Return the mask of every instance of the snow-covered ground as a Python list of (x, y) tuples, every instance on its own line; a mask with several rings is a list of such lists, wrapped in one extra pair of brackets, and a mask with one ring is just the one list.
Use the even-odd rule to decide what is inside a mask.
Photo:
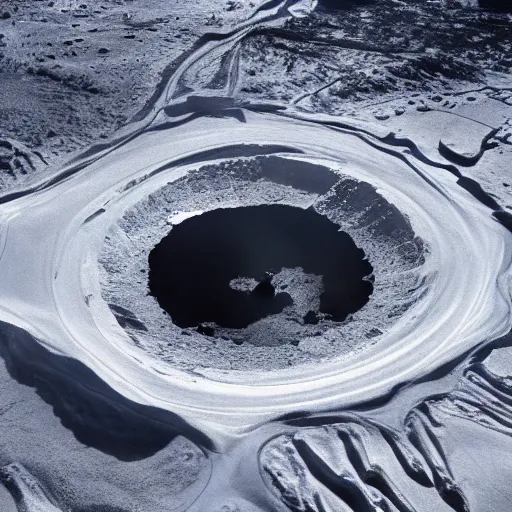
[[(187, 510), (200, 512), (311, 511), (507, 511), (510, 502), (512, 371), (511, 338), (512, 188), (512, 16), (505, 10), (481, 10), (469, 3), (378, 0), (374, 2), (281, 1), (177, 2), (122, 0), (88, 3), (13, 1), (0, 7), (0, 508), (9, 512), (137, 512)], [(265, 205), (297, 208), (325, 217), (347, 234), (368, 271), (360, 283), (369, 296), (339, 320), (322, 305), (330, 283), (301, 267), (276, 266), (264, 277), (242, 274), (226, 284), (241, 296), (255, 294), (259, 283), (272, 283), (270, 300), (287, 295), (291, 304), (240, 329), (208, 321), (183, 326), (164, 311), (148, 283), (150, 253), (173, 228), (183, 233), (209, 211)], [(215, 242), (208, 236), (198, 263), (221, 254), (234, 267), (255, 256), (246, 237), (228, 223), (215, 228), (233, 238), (234, 256), (211, 249)], [(354, 283), (352, 266), (339, 282)]]

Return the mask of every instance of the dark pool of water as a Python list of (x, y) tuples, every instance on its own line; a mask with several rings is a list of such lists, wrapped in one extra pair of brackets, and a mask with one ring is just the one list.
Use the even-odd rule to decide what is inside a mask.
[[(336, 321), (343, 321), (349, 314), (357, 311), (366, 304), (373, 290), (372, 283), (364, 278), (372, 273), (373, 268), (348, 234), (339, 230), (339, 226), (314, 211), (283, 205), (262, 205), (236, 208), (217, 209), (188, 219), (173, 227), (169, 234), (156, 245), (149, 255), (149, 290), (164, 310), (168, 312), (175, 324), (183, 328), (197, 326), (207, 322), (213, 322), (224, 328), (243, 328), (264, 317), (282, 312), (293, 301), (288, 293), (276, 291), (272, 283), (272, 275), (284, 268), (301, 267), (305, 273), (322, 276), (323, 284), (319, 312)], [(259, 283), (249, 290), (235, 290), (230, 285), (231, 281), (240, 277), (253, 278)]]

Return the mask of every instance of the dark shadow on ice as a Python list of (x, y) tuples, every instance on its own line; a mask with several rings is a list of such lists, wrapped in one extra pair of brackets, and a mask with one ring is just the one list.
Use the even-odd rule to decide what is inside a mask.
[(80, 361), (52, 353), (41, 345), (27, 332), (20, 328), (0, 322), (0, 355), (5, 361), (7, 369), (11, 377), (21, 384), (34, 388), (40, 397), (53, 408), (54, 413), (61, 421), (62, 425), (72, 431), (79, 442), (125, 461), (140, 460), (151, 456), (163, 448), (178, 435), (182, 435), (206, 449), (213, 449), (211, 440), (174, 413), (133, 402), (114, 390)]
[(472, 179), (464, 176), (462, 176), (458, 179), (457, 184), (463, 188), (479, 201), (486, 206), (494, 210), (500, 210), (501, 208), (495, 199), (490, 195), (484, 191), (479, 183)]
[(503, 226), (511, 232), (512, 232), (512, 215), (510, 212), (502, 210), (498, 210), (493, 212), (493, 217), (497, 219)]
[(324, 166), (298, 160), (289, 160), (271, 155), (265, 159), (261, 159), (261, 177), (278, 184), (289, 186), (301, 190), (320, 195), (325, 194), (335, 185), (340, 181), (340, 176)]

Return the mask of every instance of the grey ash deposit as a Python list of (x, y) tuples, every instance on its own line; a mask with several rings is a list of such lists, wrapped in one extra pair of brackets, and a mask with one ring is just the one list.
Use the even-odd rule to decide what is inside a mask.
[[(100, 259), (104, 298), (119, 322), (137, 346), (179, 368), (197, 371), (222, 370), (277, 370), (300, 364), (307, 364), (355, 353), (374, 343), (406, 311), (419, 299), (425, 284), (420, 276), (426, 248), (415, 235), (408, 220), (368, 184), (354, 180), (327, 168), (289, 158), (272, 156), (227, 161), (201, 167), (152, 194), (128, 211), (109, 231)], [(292, 210), (317, 217), (345, 232), (354, 252), (352, 259), (340, 254), (340, 261), (350, 261), (338, 277), (354, 283), (347, 295), (363, 292), (358, 306), (337, 315), (325, 305), (325, 295), (333, 282), (323, 280), (322, 271), (300, 260), (234, 271), (222, 285), (223, 292), (250, 302), (248, 321), (240, 322), (228, 316), (236, 303), (226, 304), (222, 314), (212, 314), (211, 308), (223, 300), (221, 296), (197, 299), (195, 313), (203, 306), (202, 315), (188, 316), (183, 308), (202, 293), (208, 294), (219, 270), (212, 267), (187, 289), (186, 282), (180, 282), (163, 301), (154, 288), (150, 289), (148, 278), (150, 254), (165, 238), (181, 231), (186, 241), (186, 223), (201, 224), (201, 218), (223, 216), (220, 212), (241, 211), (242, 207), (249, 212), (251, 208)], [(227, 221), (225, 226), (213, 226), (228, 244), (234, 229)], [(194, 238), (194, 244), (206, 243), (206, 255), (214, 242), (208, 233)], [(271, 294), (260, 300), (267, 270)], [(269, 240), (260, 232), (262, 248), (267, 252)], [(166, 268), (178, 280), (182, 277), (176, 268)], [(195, 251), (195, 259), (204, 263), (205, 254)], [(254, 316), (255, 307), (267, 308), (262, 314)], [(238, 249), (233, 248), (222, 257), (233, 257)], [(258, 236), (254, 225), (248, 235)], [(192, 216), (173, 226), (176, 219)], [(343, 301), (342, 297), (335, 297), (337, 307)]]

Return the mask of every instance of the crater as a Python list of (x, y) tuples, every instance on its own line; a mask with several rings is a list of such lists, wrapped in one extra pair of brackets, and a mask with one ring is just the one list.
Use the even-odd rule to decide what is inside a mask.
[(419, 300), (427, 285), (421, 270), (425, 248), (405, 216), (370, 184), (359, 181), (332, 169), (292, 157), (263, 156), (252, 158), (236, 158), (197, 167), (181, 178), (168, 183), (136, 203), (110, 228), (98, 262), (103, 296), (120, 328), (127, 333), (127, 342), (174, 367), (224, 381), (243, 378), (247, 371), (259, 373), (318, 363), (352, 355), (378, 343), (390, 327)]
[[(368, 279), (373, 270), (364, 253), (339, 226), (315, 211), (291, 206), (271, 204), (245, 207), (217, 209), (189, 218), (172, 228), (170, 232), (149, 254), (149, 291), (177, 325), (183, 328), (198, 327), (208, 322), (224, 328), (242, 329), (266, 317), (303, 309), (308, 323), (315, 317), (336, 321), (344, 321), (348, 315), (361, 309), (368, 301), (374, 287)], [(298, 273), (318, 277), (322, 279), (294, 279)]]

